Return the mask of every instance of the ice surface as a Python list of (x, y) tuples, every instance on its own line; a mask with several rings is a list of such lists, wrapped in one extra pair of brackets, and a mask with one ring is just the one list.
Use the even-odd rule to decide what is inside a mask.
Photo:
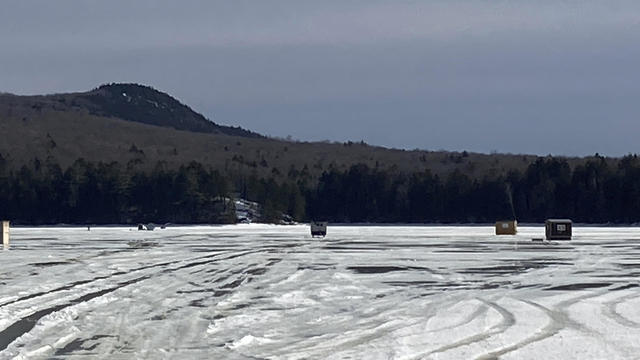
[(307, 226), (281, 226), (253, 224), (209, 227), (175, 227), (154, 231), (139, 231), (128, 228), (13, 228), (11, 248), (0, 253), (0, 358), (74, 358), (295, 359), (587, 359), (636, 359), (640, 353), (640, 228), (575, 228), (572, 242), (532, 242), (530, 238), (543, 236), (543, 227), (520, 227), (517, 236), (493, 236), (494, 227), (331, 226), (325, 239), (312, 239)]

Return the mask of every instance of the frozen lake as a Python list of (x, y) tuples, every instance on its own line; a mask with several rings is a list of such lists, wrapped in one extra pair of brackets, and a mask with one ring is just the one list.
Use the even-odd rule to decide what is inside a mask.
[(238, 225), (215, 227), (178, 227), (150, 232), (121, 228), (12, 228), (11, 249), (0, 251), (0, 358), (70, 358), (283, 359), (587, 359), (637, 359), (640, 355), (640, 228), (574, 228), (574, 240), (569, 242), (533, 243), (531, 237), (543, 237), (544, 227), (521, 227), (517, 236), (494, 236), (492, 227), (330, 227), (326, 239), (312, 239), (306, 226)]

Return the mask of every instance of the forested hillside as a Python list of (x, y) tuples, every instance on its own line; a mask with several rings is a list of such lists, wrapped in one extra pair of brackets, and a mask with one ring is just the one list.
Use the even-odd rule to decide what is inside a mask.
[(232, 199), (239, 197), (260, 203), (263, 208), (263, 221), (278, 221), (285, 212), (297, 220), (324, 219), (335, 222), (402, 222), (475, 223), (515, 217), (524, 222), (541, 221), (548, 217), (568, 217), (577, 221), (627, 223), (640, 221), (640, 163), (635, 155), (619, 159), (596, 156), (583, 158), (543, 157), (523, 155), (388, 149), (359, 142), (336, 143), (320, 142), (313, 143), (266, 138), (246, 130), (214, 124), (171, 97), (148, 87), (130, 84), (111, 84), (83, 93), (36, 96), (0, 95), (0, 131), (5, 135), (0, 145), (0, 216), (22, 224), (173, 222), (178, 223), (218, 223), (235, 221)]
[[(391, 149), (369, 145), (360, 141), (340, 143), (290, 141), (266, 138), (246, 130), (238, 133), (232, 128), (215, 125), (169, 96), (145, 86), (129, 84), (111, 84), (83, 93), (30, 96), (0, 95), (0, 131), (6, 135), (0, 145), (0, 154), (5, 159), (7, 167), (16, 170), (34, 160), (56, 162), (65, 170), (77, 160), (109, 163), (116, 161), (124, 166), (150, 172), (161, 162), (173, 171), (194, 161), (227, 173), (242, 174), (255, 174), (259, 177), (273, 177), (277, 182), (288, 181), (290, 173), (305, 172), (316, 181), (324, 172), (332, 169), (344, 171), (357, 164), (365, 164), (372, 168), (406, 172), (419, 172), (427, 170), (442, 177), (456, 169), (473, 178), (503, 175), (511, 169), (523, 170), (538, 157), (529, 155), (481, 154), (463, 151), (455, 152)], [(213, 132), (196, 131), (199, 126), (206, 123), (221, 131)], [(572, 158), (566, 160), (573, 166), (585, 160)], [(156, 112), (161, 112), (162, 117), (155, 117)]]

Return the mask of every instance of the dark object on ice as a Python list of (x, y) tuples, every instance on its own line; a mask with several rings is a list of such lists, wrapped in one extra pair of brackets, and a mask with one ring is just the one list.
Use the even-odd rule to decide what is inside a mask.
[(153, 231), (155, 228), (155, 224), (151, 223), (147, 224), (138, 224), (138, 230), (144, 230)]
[(290, 215), (286, 214), (282, 214), (282, 217), (279, 222), (280, 225), (295, 225), (296, 223), (292, 217)]
[(497, 221), (495, 224), (495, 231), (496, 235), (515, 235), (517, 232), (517, 220), (507, 220), (503, 221)]
[(572, 221), (568, 219), (548, 219), (545, 223), (545, 232), (547, 240), (571, 240), (572, 234)]
[(312, 237), (318, 236), (322, 237), (326, 236), (327, 228), (327, 222), (321, 221), (315, 221), (311, 222), (310, 227)]

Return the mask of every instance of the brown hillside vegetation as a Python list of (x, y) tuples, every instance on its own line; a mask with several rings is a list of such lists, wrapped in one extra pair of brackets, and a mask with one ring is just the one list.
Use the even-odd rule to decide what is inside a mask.
[[(234, 173), (251, 173), (283, 180), (307, 172), (310, 179), (315, 179), (324, 171), (331, 169), (346, 170), (353, 164), (362, 163), (374, 168), (407, 172), (419, 172), (427, 170), (442, 176), (456, 169), (473, 178), (493, 177), (504, 174), (511, 169), (523, 171), (538, 156), (526, 155), (496, 154), (491, 155), (462, 152), (409, 151), (372, 146), (362, 143), (294, 142), (268, 138), (234, 127), (240, 136), (229, 135), (219, 131), (208, 133), (174, 129), (165, 123), (160, 126), (137, 122), (110, 114), (106, 108), (97, 110), (81, 100), (87, 93), (43, 96), (0, 95), (0, 126), (4, 139), (0, 143), (0, 154), (9, 168), (17, 168), (36, 159), (42, 160), (51, 159), (65, 168), (79, 158), (91, 161), (116, 162), (151, 171), (160, 161), (170, 169), (194, 161), (219, 170)], [(574, 166), (587, 160), (579, 158), (569, 158), (569, 163)], [(148, 118), (145, 109), (135, 109)]]

